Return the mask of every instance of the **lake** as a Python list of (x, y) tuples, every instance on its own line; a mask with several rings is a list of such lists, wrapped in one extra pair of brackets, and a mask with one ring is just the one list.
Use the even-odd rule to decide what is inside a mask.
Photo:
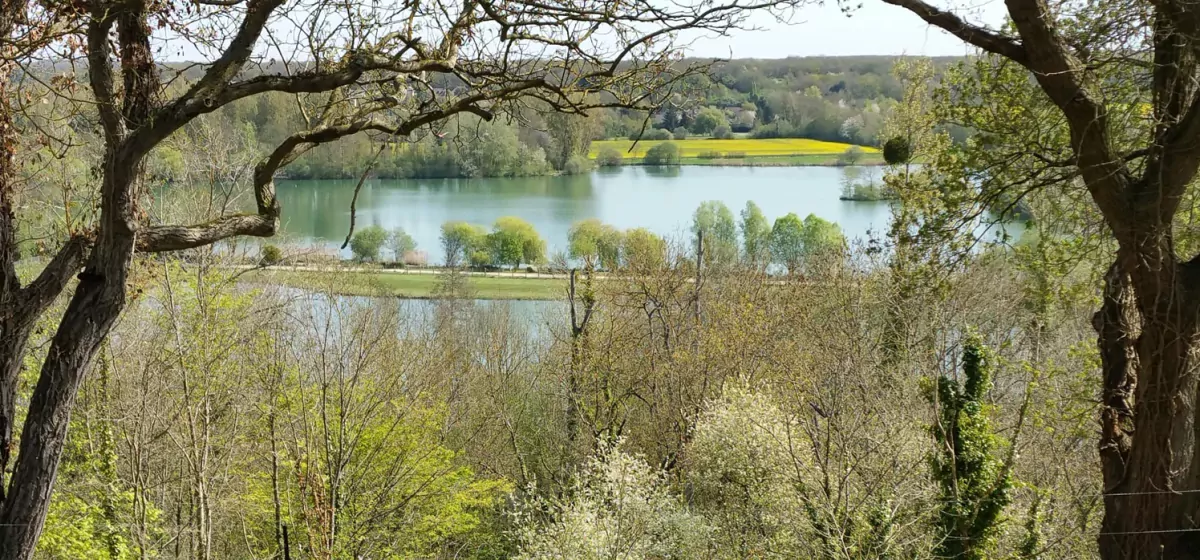
[[(810, 213), (838, 223), (849, 238), (865, 238), (869, 232), (884, 233), (888, 225), (891, 207), (885, 202), (851, 202), (839, 200), (842, 169), (831, 167), (702, 167), (656, 168), (634, 166), (597, 171), (587, 175), (515, 178), (372, 180), (365, 182), (357, 202), (357, 228), (377, 224), (388, 229), (403, 227), (435, 263), (440, 261), (439, 228), (445, 221), (464, 221), (488, 226), (500, 216), (516, 216), (531, 222), (547, 241), (549, 254), (566, 249), (568, 229), (576, 221), (594, 217), (622, 229), (643, 227), (665, 236), (687, 236), (694, 210), (705, 200), (720, 200), (736, 214), (752, 199), (771, 221), (792, 211), (802, 218)], [(277, 181), (277, 194), (283, 207), (282, 234), (294, 240), (340, 245), (349, 227), (351, 198), (356, 181)]]

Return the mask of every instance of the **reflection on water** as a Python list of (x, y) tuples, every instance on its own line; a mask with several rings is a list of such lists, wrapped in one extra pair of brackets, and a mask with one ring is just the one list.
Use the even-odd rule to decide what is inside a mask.
[(494, 300), (440, 301), (436, 300), (377, 297), (330, 295), (324, 293), (285, 287), (274, 287), (291, 308), (292, 312), (319, 331), (329, 328), (333, 333), (340, 330), (338, 323), (343, 315), (358, 309), (370, 308), (379, 310), (394, 306), (398, 336), (415, 337), (437, 334), (439, 322), (447, 318), (447, 313), (453, 313), (460, 325), (484, 326), (488, 324), (505, 325), (510, 332), (528, 332), (526, 339), (540, 345), (548, 345), (553, 341), (554, 333), (563, 331), (566, 324), (566, 304), (560, 301)]
[[(551, 252), (565, 249), (568, 228), (579, 219), (596, 218), (621, 228), (644, 227), (662, 235), (678, 235), (689, 229), (692, 212), (705, 200), (721, 200), (737, 213), (750, 199), (758, 203), (770, 220), (791, 212), (804, 216), (811, 213), (839, 223), (849, 237), (866, 237), (868, 230), (885, 231), (891, 213), (887, 202), (849, 202), (839, 201), (841, 170), (829, 167), (684, 167), (672, 168), (628, 167), (578, 176), (473, 179), (373, 180), (365, 183), (357, 202), (359, 226), (377, 224), (386, 228), (403, 227), (436, 262), (440, 227), (445, 221), (467, 221), (487, 226), (501, 216), (514, 215), (531, 222), (546, 239)], [(341, 244), (349, 225), (349, 210), (355, 180), (339, 181), (278, 181), (278, 195), (283, 207), (283, 232), (293, 238)]]

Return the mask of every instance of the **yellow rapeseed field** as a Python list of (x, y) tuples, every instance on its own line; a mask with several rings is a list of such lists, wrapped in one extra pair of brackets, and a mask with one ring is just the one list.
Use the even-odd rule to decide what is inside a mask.
[[(672, 141), (680, 147), (682, 157), (696, 157), (704, 153), (718, 152), (722, 154), (736, 153), (745, 157), (774, 156), (832, 155), (843, 153), (851, 144), (794, 138), (767, 139), (735, 138), (733, 139), (691, 139)], [(642, 158), (649, 148), (664, 141), (641, 140), (631, 153), (632, 140), (604, 140), (591, 142), (589, 157), (595, 158), (600, 150), (609, 147), (617, 149), (625, 158)], [(877, 149), (863, 146), (864, 153), (877, 153)]]

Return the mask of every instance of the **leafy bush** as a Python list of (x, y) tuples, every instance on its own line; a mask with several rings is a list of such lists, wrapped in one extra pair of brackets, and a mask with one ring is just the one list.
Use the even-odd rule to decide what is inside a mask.
[(839, 165), (855, 165), (863, 158), (864, 153), (861, 147), (857, 146), (849, 146), (843, 153), (839, 155), (837, 161)]
[(646, 153), (643, 162), (648, 165), (679, 165), (680, 161), (680, 151), (677, 145), (671, 142), (665, 142), (651, 147)]
[(656, 128), (647, 133), (644, 139), (651, 140), (671, 140), (672, 136), (670, 132), (666, 129), (660, 129)]
[(674, 140), (685, 140), (688, 138), (689, 132), (686, 127), (680, 126), (672, 131), (672, 135)]
[(350, 247), (356, 259), (360, 261), (371, 260), (373, 261), (378, 259), (380, 250), (388, 240), (388, 233), (385, 229), (378, 225), (371, 226), (357, 231), (351, 239)]
[(724, 125), (720, 125), (713, 129), (712, 133), (712, 137), (718, 139), (728, 139), (733, 138), (733, 133), (730, 127)]
[(260, 254), (260, 264), (264, 266), (270, 266), (282, 262), (283, 256), (281, 249), (274, 245), (269, 244), (261, 247)]
[(567, 175), (578, 175), (587, 173), (592, 170), (592, 163), (585, 157), (578, 155), (572, 155), (567, 161), (563, 168), (563, 173)]
[(600, 150), (595, 161), (598, 166), (605, 167), (617, 167), (623, 165), (623, 156), (621, 152), (615, 148), (607, 147)]
[(705, 151), (698, 153), (696, 157), (702, 159), (717, 159), (722, 157), (722, 153), (718, 151)]

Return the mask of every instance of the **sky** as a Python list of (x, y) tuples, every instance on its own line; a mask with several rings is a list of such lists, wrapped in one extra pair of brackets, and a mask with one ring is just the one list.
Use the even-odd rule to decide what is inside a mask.
[[(822, 0), (804, 0), (812, 4), (797, 9), (787, 22), (781, 22), (766, 12), (757, 12), (751, 15), (744, 29), (733, 30), (726, 36), (682, 36), (687, 56), (721, 58), (785, 58), (791, 56), (913, 55), (918, 56), (960, 56), (975, 53), (974, 49), (944, 31), (929, 25), (907, 10), (876, 0), (844, 0), (862, 3), (848, 14), (839, 9), (837, 0), (827, 0), (824, 5), (817, 4)], [(1005, 12), (1002, 0), (927, 0), (942, 8), (948, 8), (973, 23), (997, 27), (1003, 23)], [(211, 60), (214, 53), (201, 53), (189, 42), (178, 41), (169, 33), (158, 38), (166, 60)]]
[[(762, 31), (739, 30), (726, 37), (697, 37), (688, 50), (690, 55), (701, 57), (766, 58), (782, 58), (790, 56), (870, 55), (959, 56), (975, 52), (960, 40), (939, 29), (930, 26), (909, 11), (875, 0), (862, 0), (863, 5), (846, 16), (832, 1), (823, 6), (814, 5), (797, 10), (790, 24), (777, 22), (765, 14), (755, 15), (750, 22)], [(996, 28), (1002, 23), (1005, 12), (1002, 2), (995, 0), (961, 0), (953, 4), (938, 2), (938, 6), (949, 7), (973, 23), (985, 23)]]

